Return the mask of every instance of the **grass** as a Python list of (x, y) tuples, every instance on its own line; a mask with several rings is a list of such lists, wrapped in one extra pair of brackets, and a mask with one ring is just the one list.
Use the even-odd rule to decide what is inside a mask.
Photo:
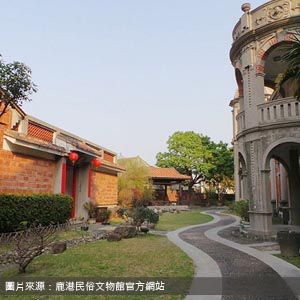
[[(54, 237), (54, 238), (56, 241), (65, 240), (65, 241), (69, 240), (78, 239), (84, 236), (87, 236), (91, 233), (81, 231), (79, 230), (68, 230), (66, 231), (61, 231), (56, 233)], [(13, 247), (9, 244), (0, 244), (0, 255), (1, 255), (11, 250), (12, 248)]]
[(86, 236), (90, 234), (89, 232), (85, 232), (80, 230), (69, 230), (65, 231), (61, 231), (55, 234), (55, 240), (71, 240), (80, 238), (84, 236)]
[(7, 244), (1, 244), (0, 247), (0, 255), (4, 254), (9, 251), (11, 250), (11, 245)]
[(125, 223), (125, 220), (124, 219), (115, 217), (115, 218), (110, 219), (110, 225), (120, 225)]
[[(35, 259), (28, 267), (26, 274), (18, 275), (16, 268), (10, 269), (3, 273), (4, 278), (12, 277), (17, 275), (22, 278), (31, 277), (99, 277), (133, 277), (137, 278), (146, 277), (184, 277), (192, 279), (194, 272), (193, 262), (179, 249), (170, 242), (165, 237), (149, 235), (145, 235), (133, 239), (125, 240), (113, 244), (106, 241), (103, 241), (81, 245), (69, 249), (65, 252), (59, 255), (45, 254)], [(160, 297), (154, 296), (139, 296), (135, 297), (131, 296), (112, 296), (103, 298), (98, 296), (42, 296), (38, 299), (156, 299)], [(6, 299), (37, 299), (36, 296), (26, 296), (10, 296)], [(182, 299), (184, 296), (177, 295), (175, 296), (161, 296), (162, 299)]]
[(159, 221), (156, 227), (157, 230), (168, 231), (176, 230), (176, 229), (187, 226), (200, 224), (209, 222), (213, 219), (211, 216), (204, 214), (199, 210), (192, 210), (190, 211), (182, 212), (178, 214), (176, 213), (166, 213), (161, 216)]
[(300, 267), (300, 256), (292, 258), (283, 257), (282, 255), (274, 255), (276, 256), (298, 267), (299, 269)]

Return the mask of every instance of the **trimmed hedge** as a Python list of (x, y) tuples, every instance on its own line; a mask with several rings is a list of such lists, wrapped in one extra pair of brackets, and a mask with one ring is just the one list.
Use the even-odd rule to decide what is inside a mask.
[(40, 224), (44, 226), (52, 224), (61, 224), (66, 222), (71, 217), (72, 203), (72, 198), (69, 196), (56, 194), (56, 195), (49, 194), (43, 195), (10, 195), (0, 194), (0, 233), (16, 231), (20, 229), (20, 224), (25, 221), (29, 225), (33, 223)]

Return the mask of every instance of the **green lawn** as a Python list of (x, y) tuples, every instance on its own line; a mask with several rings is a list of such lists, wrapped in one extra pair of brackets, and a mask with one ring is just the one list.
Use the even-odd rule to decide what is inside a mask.
[(276, 256), (298, 267), (299, 269), (300, 267), (300, 256), (293, 258), (287, 258), (280, 255), (274, 255)]
[(161, 215), (158, 223), (156, 227), (157, 230), (168, 231), (176, 230), (176, 229), (187, 226), (200, 224), (209, 222), (213, 219), (211, 216), (204, 214), (199, 210), (190, 210), (192, 211), (188, 211), (179, 213), (165, 213)]
[[(68, 240), (78, 239), (84, 236), (85, 237), (89, 236), (91, 234), (88, 232), (86, 232), (78, 230), (64, 230), (57, 232), (54, 236), (54, 238), (56, 241), (63, 240), (67, 241)], [(9, 244), (0, 244), (0, 255), (4, 254), (6, 252), (11, 250), (12, 246)]]
[(0, 255), (4, 254), (9, 251), (11, 250), (11, 246), (8, 244), (1, 244), (0, 247)]
[(78, 239), (82, 237), (86, 237), (90, 235), (90, 232), (87, 232), (79, 230), (68, 230), (64, 231), (65, 230), (58, 232), (55, 235), (55, 240), (65, 240), (65, 241), (69, 240)]
[[(34, 260), (27, 270), (27, 273), (19, 276), (40, 277), (44, 276), (73, 277), (137, 277), (186, 277), (192, 279), (194, 272), (194, 267), (192, 261), (180, 249), (175, 246), (164, 237), (149, 235), (145, 235), (132, 239), (126, 240), (116, 243), (111, 243), (103, 241), (81, 245), (70, 249), (59, 255), (46, 254), (41, 256)], [(104, 298), (97, 296), (43, 296), (39, 297), (35, 296), (10, 296), (5, 299), (111, 299), (157, 299), (157, 296), (140, 296), (134, 297), (112, 296)], [(3, 276), (6, 278), (17, 275), (17, 269), (12, 269), (4, 272)], [(182, 299), (184, 296), (161, 296), (161, 299)]]

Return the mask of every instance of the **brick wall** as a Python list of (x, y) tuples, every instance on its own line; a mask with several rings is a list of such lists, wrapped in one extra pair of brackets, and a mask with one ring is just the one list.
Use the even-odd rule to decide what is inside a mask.
[(117, 205), (118, 201), (118, 188), (117, 175), (113, 175), (99, 172), (94, 172), (93, 170), (91, 180), (91, 199), (98, 205), (104, 206), (111, 205)]
[(105, 151), (104, 152), (104, 158), (103, 156), (104, 160), (105, 160), (109, 162), (115, 163), (114, 162), (114, 158), (115, 156), (110, 153), (109, 153)]
[(55, 162), (12, 153), (10, 151), (0, 150), (0, 193), (23, 193), (27, 194), (32, 193), (53, 193), (55, 173)]
[(50, 143), (54, 142), (53, 141), (53, 131), (44, 127), (39, 125), (32, 122), (28, 122), (28, 135)]
[[(11, 110), (7, 110), (5, 114), (0, 118), (0, 149), (2, 149), (3, 145), (3, 136), (5, 131), (9, 128), (10, 128), (11, 118)], [(0, 102), (0, 112), (2, 111), (3, 107)]]

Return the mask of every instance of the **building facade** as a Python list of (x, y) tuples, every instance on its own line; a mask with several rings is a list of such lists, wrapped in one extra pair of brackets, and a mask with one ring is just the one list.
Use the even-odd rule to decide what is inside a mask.
[[(10, 107), (0, 120), (0, 193), (14, 194), (19, 193), (23, 194), (42, 193), (59, 193), (73, 196), (73, 203), (72, 218), (88, 218), (87, 211), (83, 208), (84, 203), (91, 201), (100, 208), (108, 208), (116, 206), (118, 201), (117, 175), (125, 169), (116, 164), (116, 153), (102, 147), (35, 118), (27, 115), (18, 107)], [(70, 153), (75, 153), (75, 160), (70, 160)], [(97, 163), (93, 163), (96, 159)]]
[(276, 78), (287, 69), (287, 64), (282, 62), (281, 57), (287, 50), (287, 46), (294, 42), (300, 27), (300, 11), (299, 0), (272, 0), (252, 10), (249, 3), (242, 5), (243, 14), (233, 30), (233, 42), (230, 54), (231, 61), (234, 67), (238, 90), (230, 105), (233, 109), (235, 164), (235, 176), (236, 200), (245, 199), (250, 200), (250, 215), (251, 231), (256, 234), (267, 235), (272, 234), (272, 216), (275, 210), (281, 208), (288, 213), (288, 224), (300, 225), (300, 180), (299, 163), (300, 141), (300, 104), (293, 96), (292, 85), (288, 82), (278, 91), (276, 87)]

